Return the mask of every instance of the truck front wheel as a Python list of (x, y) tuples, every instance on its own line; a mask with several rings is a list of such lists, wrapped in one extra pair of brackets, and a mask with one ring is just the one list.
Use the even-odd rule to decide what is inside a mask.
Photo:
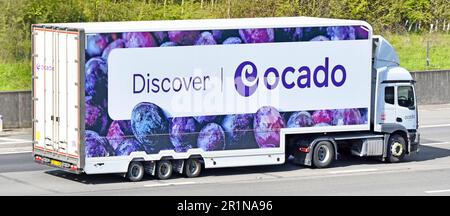
[(135, 161), (130, 163), (127, 174), (127, 177), (130, 181), (135, 182), (142, 180), (142, 179), (144, 175), (144, 167), (142, 163), (140, 162)]
[(194, 177), (198, 177), (199, 176), (201, 172), (202, 166), (199, 160), (191, 158), (191, 159), (186, 160), (185, 165), (185, 175), (190, 178)]
[(321, 141), (315, 145), (312, 158), (313, 166), (317, 168), (323, 168), (328, 167), (331, 163), (334, 157), (334, 151), (333, 147), (331, 143), (327, 141)]
[(390, 136), (388, 143), (388, 151), (387, 160), (392, 163), (395, 163), (401, 161), (405, 155), (406, 151), (406, 144), (405, 140), (401, 135), (397, 134), (394, 134)]
[(171, 161), (167, 160), (162, 160), (157, 163), (156, 172), (157, 177), (162, 180), (169, 179), (172, 175), (173, 171), (173, 167)]

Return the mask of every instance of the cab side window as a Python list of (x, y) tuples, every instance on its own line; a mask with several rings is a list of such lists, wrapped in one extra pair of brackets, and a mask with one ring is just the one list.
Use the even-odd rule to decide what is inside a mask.
[(394, 87), (385, 87), (385, 103), (392, 104), (394, 104), (395, 100), (394, 91)]
[(398, 94), (397, 101), (399, 106), (406, 107), (410, 107), (414, 106), (414, 95), (412, 86), (399, 86), (397, 90), (397, 96)]

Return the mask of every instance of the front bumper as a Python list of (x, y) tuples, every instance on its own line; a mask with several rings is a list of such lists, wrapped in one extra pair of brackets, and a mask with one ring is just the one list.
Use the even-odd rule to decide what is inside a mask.
[(411, 154), (411, 153), (415, 153), (419, 152), (420, 148), (420, 133), (416, 131), (412, 131), (414, 132), (409, 132), (409, 149), (408, 153)]

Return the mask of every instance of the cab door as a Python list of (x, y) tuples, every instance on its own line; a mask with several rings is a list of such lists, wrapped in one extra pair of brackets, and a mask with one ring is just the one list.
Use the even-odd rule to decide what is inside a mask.
[(415, 96), (414, 86), (410, 84), (396, 84), (396, 117), (395, 121), (399, 124), (402, 124), (406, 129), (411, 130), (417, 129), (417, 110), (416, 112), (417, 107), (416, 103)]

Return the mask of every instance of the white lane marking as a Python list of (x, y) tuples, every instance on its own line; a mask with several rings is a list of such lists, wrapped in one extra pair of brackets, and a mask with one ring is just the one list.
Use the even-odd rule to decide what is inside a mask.
[(450, 192), (450, 189), (445, 189), (443, 190), (438, 190), (424, 191), (426, 193), (441, 193)]
[(32, 141), (15, 141), (13, 142), (0, 142), (0, 147), (2, 145), (11, 144), (15, 144), (28, 143), (32, 143)]
[(450, 142), (437, 142), (433, 143), (429, 143), (419, 144), (422, 146), (428, 146), (439, 145), (450, 144)]
[(367, 172), (378, 171), (378, 169), (374, 168), (370, 168), (372, 169), (365, 169), (349, 170), (336, 171), (328, 172), (331, 174), (343, 174), (352, 173)]
[(154, 184), (144, 185), (144, 187), (154, 187), (169, 186), (184, 185), (195, 184), (198, 182), (180, 182), (176, 183), (166, 183)]
[(32, 151), (27, 150), (25, 151), (20, 151), (6, 152), (0, 152), (0, 155), (14, 154), (27, 153), (31, 153)]
[(8, 138), (4, 138), (0, 137), (0, 141), (7, 141), (22, 142), (31, 142), (31, 140), (29, 139), (18, 139)]
[(437, 124), (435, 125), (423, 125), (419, 126), (419, 130), (421, 128), (429, 128), (444, 127), (450, 127), (450, 124)]

